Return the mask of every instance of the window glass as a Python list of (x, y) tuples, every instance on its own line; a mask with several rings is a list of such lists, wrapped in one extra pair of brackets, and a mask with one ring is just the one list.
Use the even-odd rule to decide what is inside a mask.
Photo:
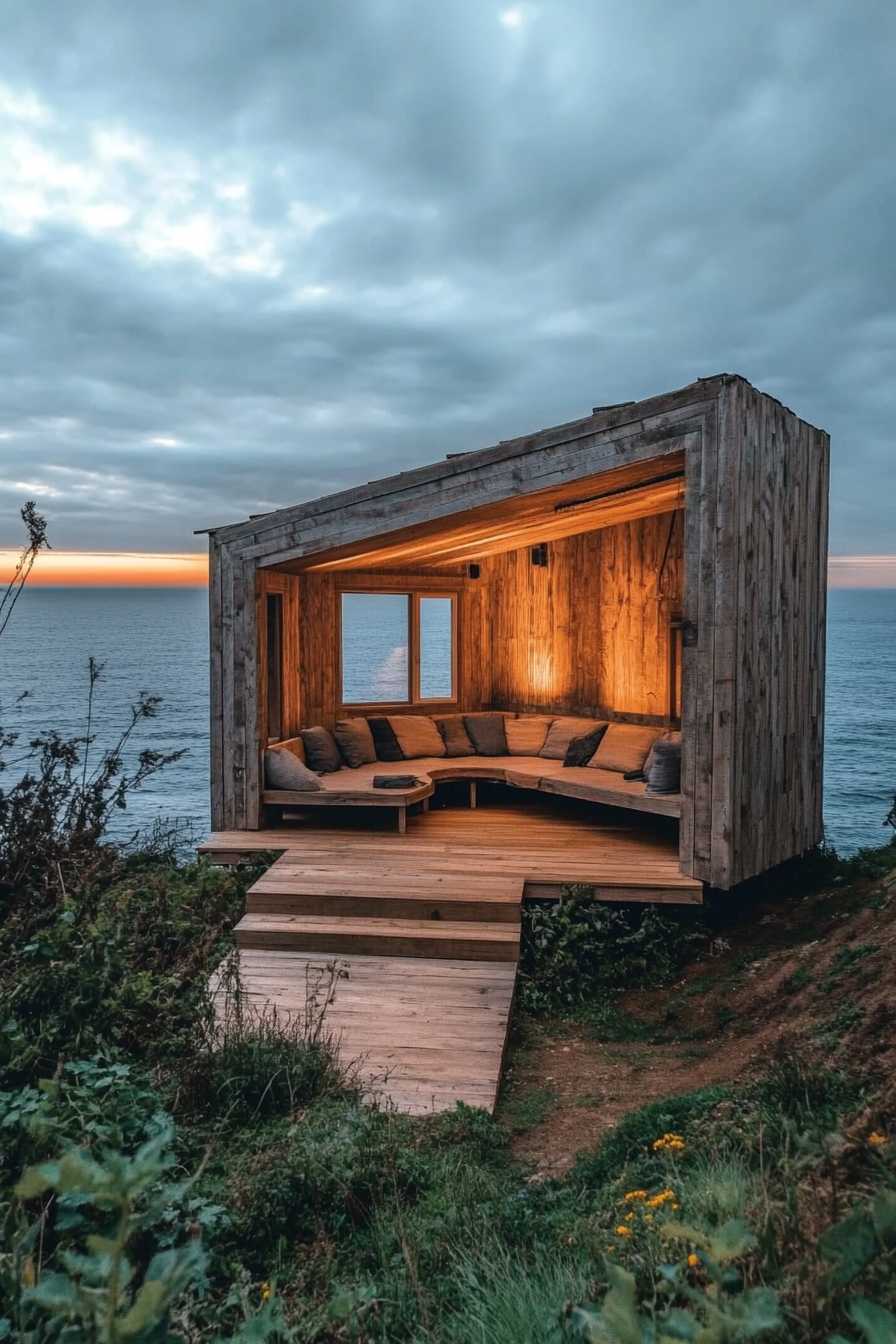
[(408, 620), (409, 602), (407, 594), (342, 593), (342, 703), (372, 704), (405, 702), (409, 700), (408, 651)]
[(449, 597), (421, 597), (419, 602), (420, 622), (420, 699), (453, 699), (453, 650), (454, 600)]

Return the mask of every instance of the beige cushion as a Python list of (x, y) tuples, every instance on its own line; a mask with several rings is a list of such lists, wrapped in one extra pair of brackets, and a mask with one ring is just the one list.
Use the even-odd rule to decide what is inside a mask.
[(588, 763), (588, 768), (604, 769), (620, 773), (642, 770), (651, 748), (663, 732), (663, 728), (624, 723), (611, 722), (608, 727), (592, 759)]
[(446, 753), (445, 743), (438, 729), (432, 719), (426, 716), (389, 716), (389, 722), (394, 732), (404, 759), (412, 759), (426, 757), (444, 757)]
[(543, 746), (538, 753), (542, 758), (564, 760), (571, 741), (575, 738), (585, 736), (600, 726), (603, 721), (589, 718), (569, 717), (554, 718)]
[(512, 719), (508, 718), (505, 722), (505, 731), (509, 755), (526, 756), (537, 756), (544, 745), (548, 733), (554, 717), (531, 715)]

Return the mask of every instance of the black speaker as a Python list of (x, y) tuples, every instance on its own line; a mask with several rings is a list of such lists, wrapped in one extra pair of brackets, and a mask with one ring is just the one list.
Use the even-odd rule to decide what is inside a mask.
[(548, 563), (548, 548), (547, 543), (541, 543), (531, 549), (531, 562), (533, 566), (540, 567), (547, 567)]
[(467, 577), (474, 579), (478, 579), (480, 576), (480, 565), (477, 563), (469, 563), (467, 566)]

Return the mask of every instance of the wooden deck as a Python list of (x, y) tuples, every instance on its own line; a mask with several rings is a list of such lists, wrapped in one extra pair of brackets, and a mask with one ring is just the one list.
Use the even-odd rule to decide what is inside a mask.
[(417, 1112), (454, 1106), (457, 1099), (492, 1109), (496, 1100), (519, 951), (521, 901), (524, 897), (557, 898), (566, 884), (591, 884), (599, 900), (700, 903), (702, 884), (679, 874), (677, 847), (671, 831), (648, 818), (622, 824), (612, 815), (549, 802), (437, 810), (408, 818), (407, 835), (399, 836), (368, 815), (355, 825), (342, 814), (328, 825), (308, 821), (258, 832), (218, 832), (199, 847), (217, 862), (234, 862), (262, 850), (282, 853), (248, 893), (246, 914), (235, 931), (244, 988), (251, 1003), (291, 1014), (303, 1009), (308, 974), (334, 959), (347, 973), (326, 1016), (329, 1027), (340, 1034), (344, 1059), (359, 1060), (368, 1088), (402, 1110)]

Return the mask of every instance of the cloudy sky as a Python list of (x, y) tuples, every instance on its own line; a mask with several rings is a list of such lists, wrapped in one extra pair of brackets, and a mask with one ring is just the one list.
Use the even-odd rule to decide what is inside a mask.
[(201, 545), (192, 532), (584, 414), (594, 405), (652, 395), (720, 371), (739, 372), (833, 435), (832, 552), (896, 554), (896, 97), (896, 8), (887, 0), (556, 0), (504, 5), (462, 0), (3, 0), (0, 51), (0, 546), (18, 542), (22, 500), (39, 499), (58, 548), (187, 551)]

